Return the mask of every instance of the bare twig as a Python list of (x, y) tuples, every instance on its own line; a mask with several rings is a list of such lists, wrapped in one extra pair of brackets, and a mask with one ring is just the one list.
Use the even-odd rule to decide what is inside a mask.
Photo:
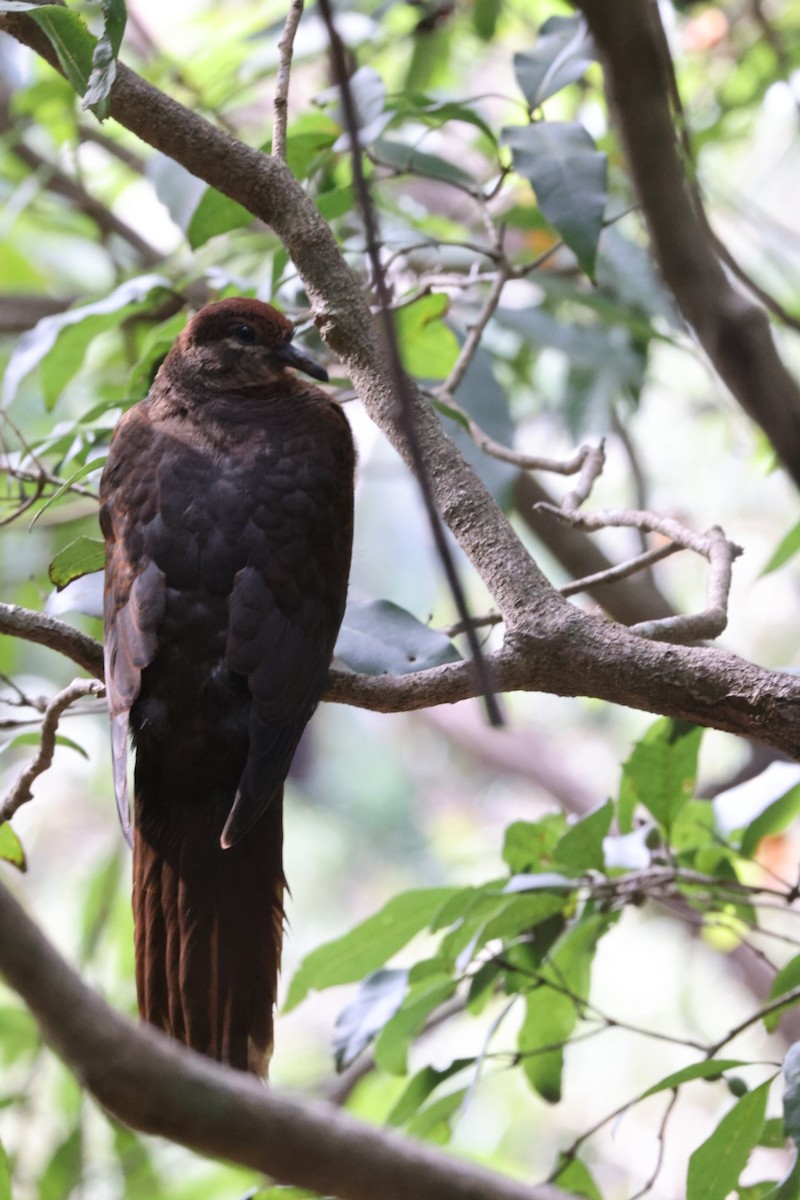
[(103, 680), (103, 649), (101, 644), (67, 623), (42, 613), (0, 602), (0, 633), (17, 637), (52, 649), (70, 659), (97, 679)]
[(273, 101), (274, 113), (272, 153), (276, 158), (286, 161), (286, 133), (288, 110), (288, 98), (294, 38), (303, 12), (304, 0), (291, 0), (282, 35), (278, 43), (279, 59), (275, 96)]
[(600, 585), (607, 585), (628, 577), (680, 551), (683, 548), (674, 543), (670, 543), (663, 546), (652, 549), (622, 563), (577, 580), (569, 584), (561, 585), (558, 589), (561, 594), (566, 597), (589, 591)]
[(104, 694), (104, 685), (95, 680), (76, 679), (53, 698), (46, 707), (41, 729), (39, 750), (33, 760), (23, 771), (15, 784), (0, 804), (0, 824), (11, 819), (20, 807), (32, 799), (32, 786), (36, 779), (48, 770), (51, 765), (56, 745), (56, 735), (60, 718), (66, 709), (76, 700), (86, 695), (99, 696)]
[(499, 305), (504, 287), (509, 277), (509, 268), (505, 262), (501, 262), (497, 270), (495, 277), (484, 304), (476, 320), (469, 328), (467, 336), (461, 348), (455, 363), (445, 381), (435, 392), (441, 398), (452, 397), (457, 390), (465, 375), (480, 344), (485, 329)]
[(319, 7), (328, 31), (331, 53), (341, 93), (343, 115), (350, 142), (354, 182), (365, 230), (367, 250), (380, 307), (381, 325), (384, 337), (384, 347), (395, 398), (433, 538), (460, 620), (464, 622), (474, 671), (490, 722), (500, 726), (502, 719), (493, 681), (479, 640), (471, 624), (465, 595), (430, 483), (430, 472), (414, 413), (414, 397), (402, 364), (391, 308), (391, 297), (380, 257), (380, 239), (377, 217), (363, 168), (357, 114), (348, 77), (344, 48), (335, 25), (329, 0), (319, 0)]

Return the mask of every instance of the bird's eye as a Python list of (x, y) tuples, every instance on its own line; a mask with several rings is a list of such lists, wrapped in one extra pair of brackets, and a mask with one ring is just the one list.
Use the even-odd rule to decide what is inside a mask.
[(256, 333), (254, 328), (248, 324), (239, 324), (233, 328), (233, 335), (241, 342), (247, 344), (255, 343), (256, 338)]

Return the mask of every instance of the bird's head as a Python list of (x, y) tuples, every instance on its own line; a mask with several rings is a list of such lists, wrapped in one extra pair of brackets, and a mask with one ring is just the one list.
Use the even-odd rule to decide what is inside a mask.
[(271, 305), (250, 298), (232, 298), (206, 305), (192, 319), (183, 330), (167, 361), (174, 359), (202, 377), (212, 387), (236, 388), (266, 385), (285, 377), (286, 367), (294, 367), (319, 381), (327, 381), (328, 375), (325, 369), (310, 356), (292, 343), (294, 327), (286, 317)]

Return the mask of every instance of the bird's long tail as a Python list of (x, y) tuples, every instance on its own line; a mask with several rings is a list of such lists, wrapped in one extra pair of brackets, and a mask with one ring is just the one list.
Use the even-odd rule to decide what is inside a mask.
[(187, 802), (154, 807), (146, 795), (137, 794), (134, 838), (133, 885), (138, 1000), (141, 1017), (197, 1051), (242, 1070), (266, 1075), (273, 1044), (273, 1016), (283, 933), (282, 794), (277, 794), (256, 824), (233, 847), (222, 849), (219, 838), (227, 815), (224, 805)]

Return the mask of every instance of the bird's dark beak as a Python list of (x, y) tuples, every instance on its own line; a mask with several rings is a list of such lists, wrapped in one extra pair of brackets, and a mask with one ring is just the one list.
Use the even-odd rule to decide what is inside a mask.
[(287, 365), (297, 368), (313, 378), (323, 382), (328, 382), (329, 377), (326, 369), (307, 353), (290, 342), (285, 342), (277, 352), (278, 359)]

